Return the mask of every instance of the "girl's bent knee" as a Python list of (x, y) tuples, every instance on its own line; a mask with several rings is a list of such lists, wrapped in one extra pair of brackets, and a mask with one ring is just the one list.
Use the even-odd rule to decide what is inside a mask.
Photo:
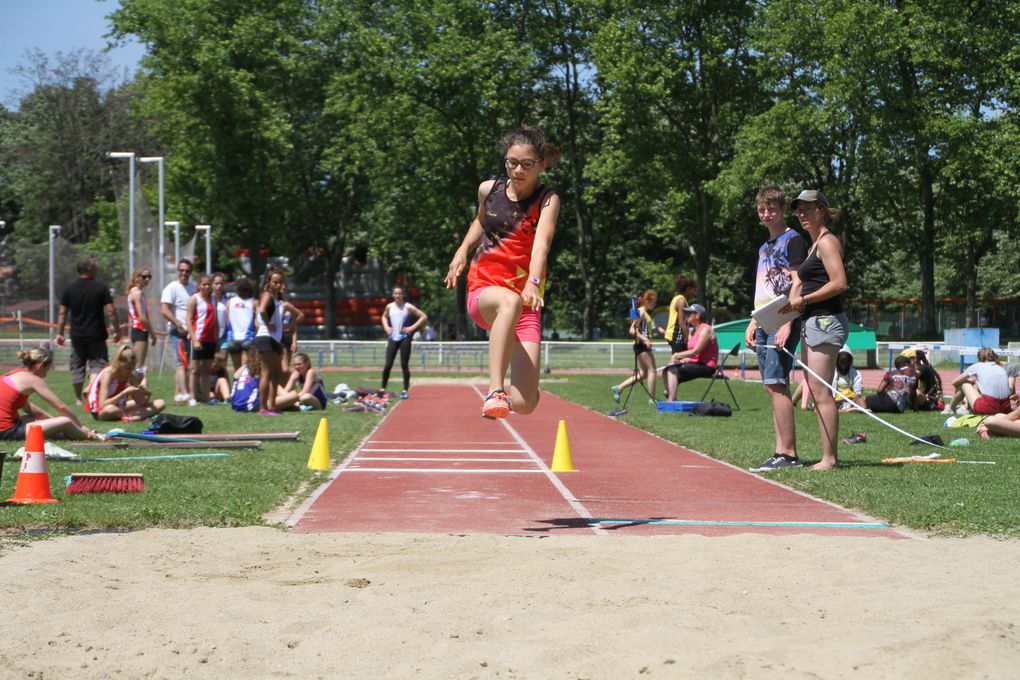
[(525, 398), (518, 399), (513, 401), (512, 406), (513, 411), (521, 415), (528, 415), (534, 412), (537, 408), (540, 398), (540, 394), (536, 393), (533, 397), (525, 399)]

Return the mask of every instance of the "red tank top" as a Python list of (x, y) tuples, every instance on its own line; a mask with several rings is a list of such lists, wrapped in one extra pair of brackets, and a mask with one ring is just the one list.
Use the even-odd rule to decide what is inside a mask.
[[(146, 330), (144, 323), (143, 313), (142, 309), (147, 309), (147, 299), (145, 293), (141, 291), (140, 298), (140, 303), (136, 305), (135, 302), (128, 298), (129, 328), (141, 331)], [(131, 288), (132, 291), (136, 288)]]
[(211, 299), (207, 300), (197, 293), (194, 297), (196, 301), (196, 305), (193, 326), (193, 339), (203, 343), (210, 342), (214, 342), (217, 338), (216, 326), (217, 320), (217, 314), (215, 304)]
[[(701, 364), (711, 368), (716, 368), (719, 354), (717, 336), (714, 336), (708, 343), (704, 351), (689, 358), (689, 361)], [(712, 327), (706, 323), (702, 323), (692, 335), (689, 341), (689, 347), (696, 347), (702, 334)]]
[[(527, 283), (533, 246), (541, 210), (553, 192), (541, 185), (528, 197), (519, 201), (513, 201), (506, 194), (507, 178), (499, 178), (494, 183), (484, 203), (482, 220), (483, 234), (480, 245), (476, 252), (468, 274), (468, 291), (490, 286), (509, 287), (519, 294)], [(543, 271), (540, 292), (544, 293), (545, 272)]]
[(18, 411), (23, 408), (28, 401), (28, 395), (21, 393), (8, 378), (13, 374), (27, 371), (23, 367), (11, 371), (0, 377), (0, 431), (5, 431), (12, 428), (18, 424), (19, 418)]

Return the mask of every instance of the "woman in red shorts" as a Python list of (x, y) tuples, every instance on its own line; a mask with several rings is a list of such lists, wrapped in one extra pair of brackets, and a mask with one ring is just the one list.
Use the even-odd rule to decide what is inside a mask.
[[(489, 331), (489, 392), (483, 403), (482, 416), (493, 419), (507, 417), (511, 409), (524, 415), (533, 412), (538, 402), (541, 320), (547, 260), (556, 225), (560, 202), (555, 192), (539, 183), (540, 173), (557, 162), (560, 153), (537, 127), (522, 127), (507, 133), (502, 140), (503, 160), (508, 176), (482, 182), (478, 189), (478, 212), (450, 264), (445, 284), (453, 289), (467, 264), (469, 253), (475, 251), (468, 275), (468, 312), (477, 325)], [(513, 381), (508, 391), (505, 385), (507, 367), (512, 368)]]

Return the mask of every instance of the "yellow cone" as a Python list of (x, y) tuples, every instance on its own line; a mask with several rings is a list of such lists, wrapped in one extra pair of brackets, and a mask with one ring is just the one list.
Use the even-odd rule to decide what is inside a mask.
[(330, 466), (329, 453), (329, 441), (327, 420), (324, 416), (320, 421), (317, 432), (308, 461), (307, 466), (311, 469), (321, 471), (329, 470)]
[(572, 460), (570, 445), (568, 440), (565, 420), (560, 420), (559, 422), (557, 435), (551, 469), (554, 472), (565, 472), (576, 471), (573, 465)]

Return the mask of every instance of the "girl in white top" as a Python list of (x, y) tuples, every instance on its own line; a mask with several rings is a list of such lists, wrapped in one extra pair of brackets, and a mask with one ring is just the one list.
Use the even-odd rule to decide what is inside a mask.
[(281, 342), (283, 331), (282, 315), (283, 307), (281, 296), (285, 278), (283, 271), (277, 268), (268, 270), (259, 300), (256, 318), (257, 328), (253, 347), (259, 353), (262, 365), (259, 385), (261, 414), (266, 415), (279, 415), (275, 402), (277, 389), (283, 381), (281, 360), (282, 350)]
[(236, 294), (228, 300), (228, 317), (227, 348), (230, 354), (235, 374), (247, 360), (249, 350), (253, 347), (256, 329), (256, 301), (253, 296), (254, 287), (251, 281), (244, 276), (235, 281), (234, 287)]
[[(391, 371), (396, 355), (400, 352), (403, 383), (403, 390), (399, 397), (405, 400), (408, 396), (410, 376), (409, 364), (412, 338), (415, 332), (428, 321), (427, 315), (414, 305), (405, 301), (404, 288), (396, 287), (392, 290), (393, 301), (387, 305), (383, 312), (381, 320), (388, 339), (385, 362), (382, 377), (382, 390), (386, 389)], [(409, 323), (410, 317), (416, 317), (413, 323)]]

